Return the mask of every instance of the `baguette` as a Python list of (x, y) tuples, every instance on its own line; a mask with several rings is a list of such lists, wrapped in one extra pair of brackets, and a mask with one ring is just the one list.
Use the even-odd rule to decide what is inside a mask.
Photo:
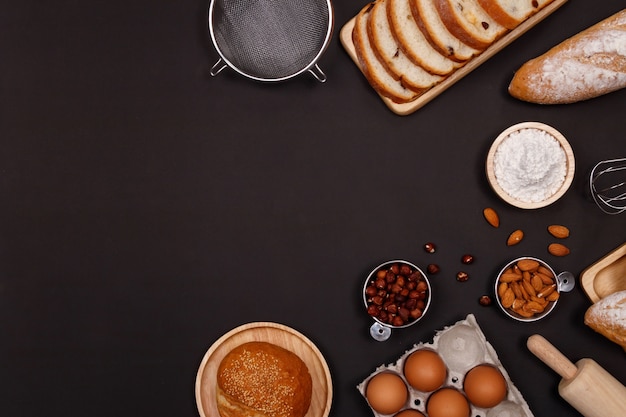
[(626, 290), (622, 290), (611, 294), (603, 298), (589, 307), (586, 312), (584, 318), (584, 323), (597, 332), (626, 349)]
[(510, 95), (524, 101), (541, 104), (566, 104), (591, 99), (626, 87), (626, 8), (577, 34), (557, 45), (542, 55), (527, 62), (515, 73), (508, 88)]

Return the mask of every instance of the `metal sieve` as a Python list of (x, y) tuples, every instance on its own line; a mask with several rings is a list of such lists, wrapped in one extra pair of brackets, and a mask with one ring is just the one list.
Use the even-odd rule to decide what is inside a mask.
[(333, 28), (333, 13), (330, 0), (210, 0), (208, 21), (210, 36), (220, 58), (211, 69), (210, 73), (214, 76), (221, 72), (224, 68), (229, 67), (245, 77), (260, 81), (282, 81), (308, 71), (320, 82), (326, 81), (326, 76), (316, 63), (330, 41)]

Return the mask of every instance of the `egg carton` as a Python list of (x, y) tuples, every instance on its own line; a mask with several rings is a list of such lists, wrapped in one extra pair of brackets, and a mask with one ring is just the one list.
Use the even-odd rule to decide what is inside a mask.
[[(463, 384), (466, 373), (476, 365), (487, 364), (497, 367), (504, 377), (507, 384), (507, 397), (492, 409), (479, 408), (470, 403), (471, 417), (534, 417), (527, 403), (520, 392), (512, 382), (506, 370), (501, 363), (494, 348), (487, 340), (473, 315), (469, 314), (465, 319), (436, 332), (432, 343), (420, 342), (407, 351), (394, 363), (380, 366), (356, 387), (367, 402), (366, 389), (369, 379), (382, 372), (393, 372), (402, 378), (408, 388), (409, 396), (406, 404), (400, 411), (408, 409), (416, 410), (426, 415), (426, 406), (429, 396), (433, 393), (418, 391), (409, 385), (403, 373), (404, 362), (408, 356), (416, 350), (428, 348), (437, 352), (443, 360), (447, 368), (447, 377), (442, 387), (453, 387), (463, 393)], [(370, 407), (376, 417), (388, 417), (394, 414), (381, 414)]]

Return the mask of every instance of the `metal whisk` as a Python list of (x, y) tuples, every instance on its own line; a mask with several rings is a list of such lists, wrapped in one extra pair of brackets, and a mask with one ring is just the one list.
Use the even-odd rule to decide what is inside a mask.
[(590, 189), (592, 198), (601, 210), (608, 214), (618, 214), (626, 211), (626, 158), (613, 159), (601, 161), (595, 165), (590, 174)]

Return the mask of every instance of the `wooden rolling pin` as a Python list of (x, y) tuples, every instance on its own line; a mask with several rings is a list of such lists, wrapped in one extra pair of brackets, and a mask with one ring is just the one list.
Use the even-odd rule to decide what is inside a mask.
[(585, 417), (626, 417), (626, 387), (611, 375), (592, 359), (584, 358), (574, 364), (542, 336), (535, 334), (528, 338), (527, 343), (528, 349), (563, 378), (558, 385), (559, 394), (571, 405)]

